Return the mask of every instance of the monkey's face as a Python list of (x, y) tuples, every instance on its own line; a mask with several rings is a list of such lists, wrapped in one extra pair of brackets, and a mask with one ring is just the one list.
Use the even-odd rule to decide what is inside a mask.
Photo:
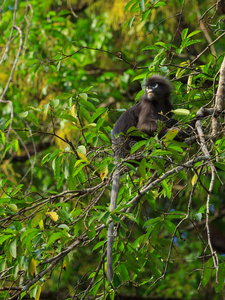
[(158, 75), (154, 75), (148, 79), (146, 83), (146, 91), (145, 96), (147, 100), (151, 101), (158, 100), (158, 101), (163, 100), (170, 95), (170, 91), (171, 89), (170, 85), (166, 79)]
[(156, 82), (155, 82), (148, 84), (146, 87), (146, 95), (149, 100), (154, 100), (152, 99), (156, 98), (157, 92), (158, 87), (159, 89), (159, 84)]

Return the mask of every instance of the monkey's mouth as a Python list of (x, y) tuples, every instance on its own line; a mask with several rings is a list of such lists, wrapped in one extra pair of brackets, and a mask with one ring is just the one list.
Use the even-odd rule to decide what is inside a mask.
[(149, 98), (153, 97), (154, 94), (153, 91), (149, 90), (147, 93), (147, 94)]

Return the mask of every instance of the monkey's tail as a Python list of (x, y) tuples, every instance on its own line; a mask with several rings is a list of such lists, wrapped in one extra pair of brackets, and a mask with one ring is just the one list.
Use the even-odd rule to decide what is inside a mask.
[[(107, 251), (107, 278), (109, 282), (112, 282), (113, 278), (113, 260), (112, 256), (113, 248), (113, 243), (114, 237), (113, 233), (114, 229), (114, 225), (113, 221), (111, 221), (108, 228), (108, 232)], [(119, 171), (116, 171), (113, 176), (113, 180), (112, 187), (110, 205), (110, 212), (114, 210), (116, 208), (117, 200), (119, 189), (119, 182), (120, 176)]]

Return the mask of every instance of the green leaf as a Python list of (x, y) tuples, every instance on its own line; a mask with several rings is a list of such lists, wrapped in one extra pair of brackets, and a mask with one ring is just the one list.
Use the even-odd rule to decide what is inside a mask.
[(128, 271), (124, 264), (120, 264), (118, 268), (118, 272), (122, 280), (122, 282), (130, 281), (128, 280), (130, 279)]
[[(85, 100), (87, 101), (88, 95), (85, 93), (80, 93), (79, 96)], [(80, 100), (79, 101), (80, 103)]]
[(13, 212), (17, 212), (18, 208), (16, 204), (12, 203), (8, 205), (9, 209), (13, 211)]
[(130, 28), (131, 28), (134, 20), (135, 20), (135, 16), (133, 16), (130, 20), (128, 25), (129, 27)]
[(18, 140), (14, 140), (12, 143), (12, 147), (15, 152), (17, 152), (19, 147), (19, 145)]
[(154, 192), (149, 191), (151, 192), (148, 192), (145, 196), (145, 197), (149, 204), (151, 208), (153, 208), (155, 211), (156, 207), (156, 196), (152, 193)]
[(176, 229), (176, 226), (171, 222), (167, 220), (165, 220), (164, 223), (164, 225), (167, 231), (172, 235), (173, 235)]
[(203, 213), (199, 212), (195, 214), (194, 215), (194, 216), (197, 221), (201, 221), (202, 219), (202, 214)]
[(63, 209), (59, 209), (59, 213), (62, 218), (66, 220), (69, 220), (70, 219), (70, 215), (68, 211)]
[(187, 181), (187, 175), (185, 171), (180, 171), (178, 174), (179, 177), (185, 181)]
[(212, 272), (213, 262), (213, 258), (210, 258), (205, 264), (203, 276), (202, 281), (203, 286), (207, 286), (206, 285), (208, 282), (211, 276)]
[(144, 140), (142, 141), (136, 142), (131, 148), (130, 153), (132, 154), (138, 150), (140, 148), (146, 144), (146, 140)]
[(47, 248), (49, 248), (55, 241), (59, 239), (62, 240), (60, 239), (67, 237), (68, 239), (68, 235), (64, 232), (66, 231), (62, 231), (55, 233), (51, 234), (47, 244), (46, 247)]
[(42, 108), (43, 108), (43, 112), (45, 116), (46, 115), (48, 114), (50, 104), (48, 102), (45, 106), (44, 104)]
[(58, 180), (60, 179), (61, 170), (61, 166), (62, 156), (61, 157), (59, 156), (55, 158), (52, 163), (52, 167), (54, 171), (55, 179)]
[(1, 235), (0, 238), (0, 244), (1, 246), (4, 242), (12, 237), (12, 235)]
[(195, 30), (197, 31), (194, 31), (187, 36), (189, 38), (201, 32), (200, 30)]
[(6, 266), (6, 264), (7, 260), (5, 259), (4, 259), (0, 261), (0, 272), (3, 272), (5, 270)]
[(79, 173), (87, 164), (83, 162), (85, 161), (81, 160), (78, 160), (77, 163), (81, 162), (79, 163), (82, 163), (78, 166), (76, 165), (73, 173), (72, 176), (75, 176), (79, 174)]
[(40, 230), (35, 228), (31, 228), (23, 232), (21, 239), (22, 241), (22, 246), (26, 245), (27, 248), (29, 248), (34, 237), (39, 234)]
[(188, 116), (190, 113), (190, 111), (186, 109), (176, 109), (171, 111), (173, 112), (173, 113), (177, 115), (184, 116)]
[(101, 115), (102, 115), (107, 112), (107, 109), (102, 107), (98, 107), (100, 108), (97, 108), (94, 114), (92, 115), (91, 122), (93, 122)]
[(62, 119), (66, 119), (64, 120), (70, 121), (76, 123), (77, 123), (77, 119), (71, 115), (69, 114), (64, 114), (60, 115), (61, 120)]
[(170, 151), (162, 150), (158, 149), (160, 150), (156, 150), (151, 153), (151, 156), (160, 156), (171, 155), (171, 152)]
[(136, 223), (137, 223), (137, 219), (135, 218), (133, 214), (129, 213), (122, 213), (124, 212), (120, 213), (125, 216), (129, 219), (135, 222)]
[[(141, 74), (140, 74), (136, 76), (131, 80), (133, 81), (138, 80), (146, 78), (147, 74), (148, 73), (143, 73)], [(146, 48), (142, 49), (145, 50), (145, 49)]]
[(89, 227), (87, 232), (86, 232), (89, 239), (91, 239), (95, 237), (96, 236), (95, 225), (93, 222)]
[(41, 164), (42, 165), (49, 161), (51, 157), (51, 153), (47, 153), (42, 159)]
[(59, 99), (53, 99), (55, 100), (50, 100), (50, 103), (53, 108), (55, 108), (59, 105), (60, 101)]
[(98, 282), (97, 282), (91, 290), (92, 294), (96, 300), (96, 298), (95, 297), (99, 289), (103, 282), (103, 279), (102, 279)]
[(81, 145), (77, 147), (77, 152), (80, 154), (86, 155), (87, 151), (86, 152), (86, 147), (83, 145)]
[(89, 112), (82, 106), (80, 106), (80, 115), (86, 120), (90, 123), (91, 123), (91, 117)]
[(70, 98), (71, 97), (73, 97), (73, 94), (69, 93), (68, 93), (64, 92), (66, 93), (59, 94), (55, 97), (58, 98), (62, 100), (66, 100)]
[(143, 13), (145, 10), (145, 0), (141, 0), (140, 3), (140, 7)]
[(64, 229), (69, 232), (70, 228), (65, 224), (61, 224), (57, 227), (63, 229)]
[(93, 251), (103, 246), (105, 242), (106, 241), (102, 241), (98, 242), (93, 248), (92, 251)]
[(156, 277), (156, 278), (161, 276), (162, 275), (163, 265), (161, 261), (157, 258), (155, 254), (151, 253), (149, 253), (148, 262), (149, 263), (151, 272), (153, 272), (153, 273)]
[(79, 99), (79, 104), (83, 105), (83, 106), (91, 111), (95, 111), (96, 109), (94, 105), (90, 102), (84, 99)]
[(154, 45), (151, 45), (147, 46), (143, 48), (142, 47), (142, 51), (149, 50), (157, 50), (160, 48), (158, 46)]
[(157, 222), (154, 226), (152, 231), (151, 238), (151, 242), (154, 246), (157, 242), (157, 238), (158, 240), (159, 233), (162, 227), (162, 222)]
[(24, 111), (26, 112), (21, 112), (19, 115), (21, 116), (19, 117), (26, 118), (28, 114), (28, 111)]
[(65, 9), (64, 9), (60, 10), (60, 12), (58, 14), (58, 16), (66, 15), (70, 14), (70, 11)]
[(170, 150), (171, 150), (182, 153), (184, 152), (182, 148), (176, 145), (170, 144), (167, 149)]
[(187, 41), (185, 41), (185, 47), (187, 47), (193, 44), (195, 44), (203, 41), (200, 39), (196, 40), (198, 39), (195, 40)]
[[(83, 93), (86, 93), (92, 90), (93, 86), (89, 86), (83, 89)], [(97, 94), (96, 92), (95, 94)]]
[(125, 165), (131, 170), (135, 173), (137, 173), (137, 171), (135, 167), (135, 166), (132, 165), (128, 163), (122, 163)]
[(9, 247), (10, 253), (14, 259), (15, 258), (17, 257), (17, 240), (15, 239), (10, 243)]
[(5, 142), (6, 138), (4, 132), (1, 132), (1, 140), (3, 145), (5, 145)]
[(6, 119), (2, 118), (0, 120), (0, 130), (3, 131), (5, 130), (5, 120)]
[(223, 290), (225, 278), (225, 264), (224, 262), (219, 264), (218, 277), (218, 284), (215, 284), (215, 290), (218, 294), (219, 293)]
[(137, 2), (137, 0), (132, 0), (128, 2), (125, 7), (124, 12), (126, 12), (133, 3)]
[(159, 1), (154, 4), (154, 8), (161, 7), (162, 6), (166, 6), (167, 4), (167, 3), (163, 1)]
[(132, 272), (133, 270), (136, 274), (140, 272), (137, 270), (141, 269), (141, 266), (139, 262), (134, 256), (129, 253), (125, 252), (124, 255), (127, 262), (131, 267), (132, 265)]
[(185, 41), (186, 36), (187, 38), (188, 28), (187, 28), (183, 30), (181, 36), (183, 41), (184, 39)]
[(136, 0), (136, 2), (131, 6), (130, 11), (132, 13), (134, 13), (138, 11), (139, 10), (139, 6), (138, 8), (140, 0)]
[(162, 185), (163, 188), (167, 197), (170, 199), (172, 195), (172, 189), (171, 185), (168, 185), (166, 181), (167, 180), (163, 180)]
[(142, 178), (145, 179), (146, 179), (146, 169), (147, 165), (146, 158), (143, 158), (141, 161), (140, 165), (139, 166), (140, 173)]
[(145, 222), (144, 226), (146, 227), (147, 225), (149, 227), (154, 224), (159, 222), (160, 220), (161, 222), (161, 218), (159, 217), (155, 217), (157, 218), (152, 218)]
[(215, 162), (214, 165), (218, 168), (223, 171), (225, 171), (225, 163), (217, 162)]
[[(142, 17), (142, 21), (145, 21), (151, 12), (152, 10), (151, 9), (147, 9), (143, 14)], [(142, 48), (142, 50), (143, 50), (143, 49)]]

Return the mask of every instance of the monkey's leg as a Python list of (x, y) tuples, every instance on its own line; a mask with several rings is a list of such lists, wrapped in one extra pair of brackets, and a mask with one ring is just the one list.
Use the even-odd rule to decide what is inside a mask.
[[(110, 283), (113, 279), (113, 258), (112, 260), (113, 244), (114, 237), (113, 233), (114, 229), (114, 225), (113, 221), (109, 223), (108, 232), (107, 253), (107, 278)], [(112, 188), (111, 194), (110, 207), (110, 212), (114, 210), (116, 208), (117, 200), (119, 189), (119, 182), (120, 176), (119, 171), (114, 172)]]

